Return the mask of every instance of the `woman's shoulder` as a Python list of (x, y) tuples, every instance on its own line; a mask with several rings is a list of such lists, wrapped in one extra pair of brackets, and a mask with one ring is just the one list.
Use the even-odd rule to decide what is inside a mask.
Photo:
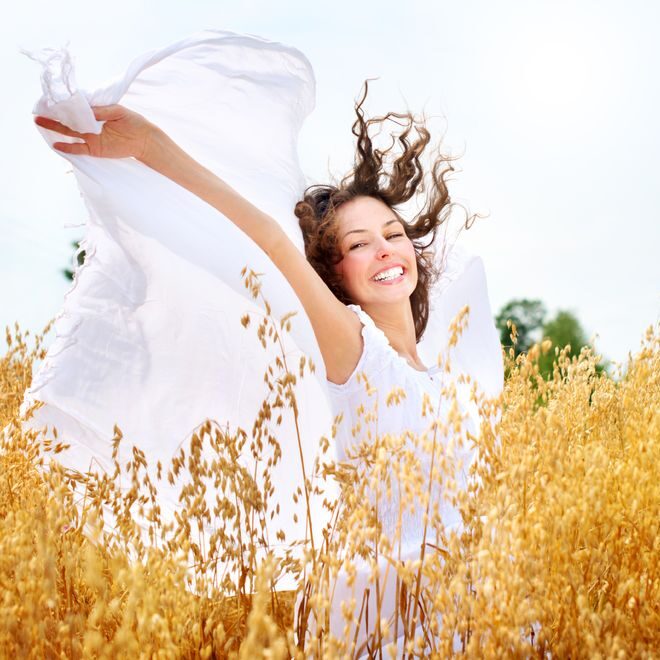
[(359, 305), (350, 304), (346, 307), (356, 314), (362, 326), (361, 333), (363, 341), (362, 353), (355, 368), (345, 383), (338, 384), (327, 380), (328, 387), (336, 392), (343, 392), (351, 390), (357, 387), (363, 387), (358, 381), (358, 374), (365, 373), (370, 379), (375, 377), (391, 364), (396, 354), (383, 331), (379, 329), (371, 318)]

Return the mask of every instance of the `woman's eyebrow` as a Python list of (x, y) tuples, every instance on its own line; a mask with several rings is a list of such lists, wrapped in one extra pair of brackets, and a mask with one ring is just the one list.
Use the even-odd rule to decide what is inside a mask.
[[(353, 229), (355, 230), (351, 230), (345, 234), (343, 238), (346, 238), (349, 234), (356, 233), (366, 232), (368, 230), (364, 229)], [(386, 227), (393, 223), (397, 222), (401, 223), (401, 220), (397, 218), (393, 218), (387, 222), (382, 225), (382, 228)]]

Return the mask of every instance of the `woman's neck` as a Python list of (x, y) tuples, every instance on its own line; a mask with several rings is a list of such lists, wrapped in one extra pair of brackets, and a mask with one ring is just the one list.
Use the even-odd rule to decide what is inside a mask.
[(362, 308), (371, 317), (375, 324), (386, 336), (392, 348), (414, 368), (420, 370), (426, 370), (418, 355), (414, 318), (409, 300), (404, 300), (399, 303), (371, 305), (366, 305)]

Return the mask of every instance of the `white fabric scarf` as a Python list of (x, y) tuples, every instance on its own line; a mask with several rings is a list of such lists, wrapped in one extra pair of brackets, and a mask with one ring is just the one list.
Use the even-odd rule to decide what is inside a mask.
[[(55, 324), (56, 336), (23, 404), (44, 401), (30, 425), (57, 427), (60, 439), (73, 446), (58, 458), (66, 465), (84, 472), (91, 467), (111, 469), (111, 440), (115, 423), (124, 431), (123, 460), (129, 458), (131, 444), (139, 445), (153, 466), (159, 459), (165, 466), (205, 418), (250, 431), (262, 400), (269, 395), (261, 376), (276, 351), (262, 349), (252, 328), (244, 329), (239, 321), (246, 312), (264, 313), (245, 288), (240, 274), (244, 265), (263, 274), (263, 292), (277, 318), (296, 310), (287, 344), (290, 362), (296, 369), (301, 355), (310, 355), (317, 367), (316, 377), (307, 377), (297, 389), (306, 466), (313, 465), (321, 436), (329, 434), (332, 420), (321, 357), (310, 324), (290, 286), (264, 253), (227, 219), (192, 194), (132, 158), (115, 160), (63, 155), (72, 166), (90, 216), (82, 246), (86, 256)], [(206, 31), (135, 60), (126, 73), (110, 85), (92, 92), (77, 90), (70, 55), (65, 51), (44, 51), (30, 56), (41, 61), (43, 94), (33, 110), (83, 132), (100, 132), (90, 106), (120, 103), (144, 115), (170, 135), (182, 148), (278, 221), (301, 251), (304, 243), (292, 210), (307, 185), (298, 164), (297, 139), (301, 124), (314, 107), (315, 83), (311, 65), (299, 51), (281, 44), (227, 32)], [(452, 356), (453, 374), (468, 373), (489, 396), (498, 394), (502, 386), (502, 360), (498, 336), (493, 323), (482, 262), (457, 245), (447, 253), (442, 278), (433, 291), (430, 321), (418, 353), (429, 366), (446, 347), (449, 323), (463, 305), (470, 305), (469, 327)], [(289, 541), (304, 536), (304, 514), (296, 526), (290, 516), (292, 491), (302, 482), (292, 415), (286, 414), (279, 438), (284, 458), (275, 471), (275, 492), (286, 513), (273, 525), (285, 529)], [(176, 506), (176, 490), (163, 485), (161, 504)], [(39, 128), (48, 144), (68, 139)], [(318, 507), (312, 519), (321, 524), (326, 519)]]

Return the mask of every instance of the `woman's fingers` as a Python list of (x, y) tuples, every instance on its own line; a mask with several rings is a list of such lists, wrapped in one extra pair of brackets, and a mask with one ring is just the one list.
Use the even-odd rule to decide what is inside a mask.
[[(37, 125), (63, 135), (75, 138), (83, 139), (91, 137), (89, 134), (83, 134), (73, 130), (58, 121), (41, 116), (37, 116), (34, 120)], [(52, 145), (55, 150), (72, 155), (91, 155), (91, 151), (89, 145), (85, 142), (70, 143), (64, 142), (56, 142)]]
[(75, 137), (82, 138), (82, 134), (73, 130), (61, 123), (55, 120), (40, 116), (36, 116), (34, 119), (35, 123), (40, 126), (47, 129), (70, 137)]
[(115, 120), (112, 124), (106, 125), (100, 133), (82, 133), (74, 130), (60, 122), (43, 116), (37, 116), (33, 119), (37, 125), (65, 136), (76, 138), (83, 141), (73, 143), (65, 142), (57, 142), (52, 145), (55, 150), (65, 154), (112, 158), (127, 158), (140, 153), (140, 149), (144, 149), (144, 144), (150, 125), (139, 115), (119, 105), (95, 106), (92, 109), (97, 120), (109, 122)]
[(69, 143), (57, 142), (52, 145), (54, 149), (64, 153), (75, 155), (90, 155), (90, 150), (89, 146), (85, 143)]

